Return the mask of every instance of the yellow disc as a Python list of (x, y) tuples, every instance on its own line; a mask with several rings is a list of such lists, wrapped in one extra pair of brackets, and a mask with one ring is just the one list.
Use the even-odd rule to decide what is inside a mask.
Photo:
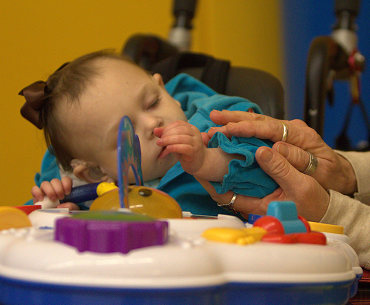
[[(129, 208), (132, 212), (149, 216), (156, 219), (163, 218), (182, 218), (182, 210), (177, 201), (167, 194), (159, 190), (143, 186), (129, 186), (128, 198)], [(107, 211), (117, 210), (120, 208), (119, 195), (119, 188), (115, 188), (96, 198), (90, 207), (90, 210), (103, 210)]]
[(120, 189), (116, 188), (106, 192), (102, 195), (96, 198), (91, 205), (89, 210), (91, 211), (98, 210), (108, 211), (117, 210), (120, 208), (119, 197), (119, 190)]
[(129, 205), (129, 209), (133, 212), (146, 215), (153, 218), (182, 218), (182, 210), (176, 200), (167, 194), (161, 191), (156, 189), (143, 186), (134, 186), (130, 187), (128, 199)]
[(323, 232), (328, 233), (343, 234), (344, 232), (344, 228), (341, 226), (328, 224), (313, 222), (308, 221), (309, 224), (312, 231)]
[(32, 224), (27, 215), (27, 214), (19, 209), (12, 207), (4, 206), (0, 206), (0, 230), (8, 229), (13, 228), (17, 228), (28, 227), (32, 226)]

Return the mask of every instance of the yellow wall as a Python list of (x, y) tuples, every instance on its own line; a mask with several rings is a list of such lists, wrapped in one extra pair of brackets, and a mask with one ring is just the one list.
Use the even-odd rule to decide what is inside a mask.
[[(25, 86), (37, 80), (45, 80), (47, 76), (63, 63), (86, 53), (107, 48), (114, 48), (119, 51), (129, 36), (135, 33), (151, 33), (166, 38), (173, 20), (172, 13), (172, 0), (137, 0), (133, 1), (125, 0), (65, 0), (61, 1), (51, 0), (16, 0), (2, 2), (0, 24), (1, 55), (0, 74), (1, 110), (2, 116), (0, 123), (1, 144), (0, 149), (1, 174), (0, 181), (0, 205), (20, 205), (30, 198), (30, 191), (33, 184), (33, 176), (38, 171), (45, 148), (42, 132), (21, 117), (18, 111), (25, 100), (16, 94)], [(250, 66), (268, 71), (282, 80), (282, 52), (280, 26), (280, 9), (278, 0), (198, 0), (198, 6), (194, 23), (192, 50), (231, 60), (233, 65)]]

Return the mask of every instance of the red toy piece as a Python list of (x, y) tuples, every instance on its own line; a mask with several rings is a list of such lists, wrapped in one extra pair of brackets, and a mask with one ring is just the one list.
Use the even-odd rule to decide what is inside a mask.
[(284, 234), (284, 228), (282, 224), (279, 219), (273, 216), (263, 216), (255, 221), (253, 226), (261, 227), (261, 228), (265, 229), (268, 233), (269, 234)]
[(313, 244), (326, 245), (326, 237), (323, 233), (317, 232), (312, 232), (309, 224), (306, 219), (301, 216), (297, 215), (295, 204), (292, 202), (273, 202), (272, 209), (269, 205), (268, 213), (271, 214), (259, 218), (255, 221), (253, 226), (260, 227), (266, 230), (267, 234), (262, 237), (261, 241), (268, 242), (282, 243), (287, 244), (300, 243)]
[(267, 242), (283, 243), (287, 244), (300, 243), (311, 244), (326, 245), (326, 238), (324, 234), (319, 232), (310, 232), (308, 233), (303, 233), (281, 234), (267, 234), (263, 236), (262, 241)]
[(21, 206), (15, 206), (13, 207), (21, 210), (27, 214), (28, 215), (35, 210), (40, 209), (41, 209), (41, 205), (25, 205)]

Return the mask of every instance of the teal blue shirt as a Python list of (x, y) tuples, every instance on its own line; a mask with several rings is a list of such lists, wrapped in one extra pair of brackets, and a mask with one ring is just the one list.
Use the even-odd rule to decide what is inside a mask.
[[(210, 140), (209, 147), (219, 147), (227, 153), (244, 155), (245, 160), (232, 160), (229, 165), (229, 173), (225, 175), (222, 183), (212, 183), (218, 193), (223, 194), (230, 190), (238, 194), (261, 198), (273, 192), (278, 186), (271, 178), (260, 169), (254, 157), (256, 150), (261, 146), (272, 146), (272, 142), (251, 138), (245, 138), (233, 137), (229, 139), (221, 133), (216, 133), (214, 137)], [(202, 132), (207, 132), (210, 127), (218, 126), (210, 120), (209, 115), (212, 110), (230, 110), (247, 111), (252, 108), (255, 113), (261, 113), (260, 107), (244, 98), (227, 96), (219, 94), (201, 82), (186, 74), (179, 74), (166, 84), (166, 88), (170, 95), (179, 101), (190, 123), (194, 125)], [(217, 205), (194, 177), (183, 170), (179, 161), (166, 174), (159, 183), (158, 188), (176, 199), (184, 211), (188, 211), (194, 214), (215, 215), (228, 212)], [(54, 178), (60, 178), (60, 173), (54, 156), (47, 150), (42, 162), (40, 173), (36, 174), (35, 179), (36, 185), (40, 185), (42, 181), (49, 181)], [(86, 209), (81, 203), (79, 208)]]
[[(261, 198), (273, 192), (278, 186), (275, 181), (262, 171), (255, 159), (255, 152), (261, 146), (267, 146), (271, 147), (272, 143), (268, 141), (264, 141), (254, 138), (241, 138), (233, 137), (229, 140), (226, 136), (220, 133), (216, 133), (214, 137), (210, 140), (209, 147), (219, 147), (227, 153), (244, 155), (245, 160), (234, 160), (229, 163), (229, 173), (225, 175), (222, 183), (212, 183), (218, 193), (223, 194), (230, 190), (238, 194)], [(170, 95), (180, 102), (183, 109), (190, 123), (196, 126), (202, 132), (206, 132), (210, 129), (208, 128), (218, 126), (211, 121), (209, 115), (212, 110), (248, 111), (250, 109), (257, 113), (261, 113), (260, 108), (255, 104), (243, 98), (226, 96), (217, 93), (207, 86), (199, 81), (185, 74), (179, 74), (166, 84), (166, 88)], [(167, 193), (177, 200), (184, 211), (189, 211), (194, 214), (215, 215), (222, 213), (229, 213), (217, 206), (210, 196), (193, 176), (186, 173), (178, 161), (166, 174), (161, 180), (158, 186), (159, 189)]]

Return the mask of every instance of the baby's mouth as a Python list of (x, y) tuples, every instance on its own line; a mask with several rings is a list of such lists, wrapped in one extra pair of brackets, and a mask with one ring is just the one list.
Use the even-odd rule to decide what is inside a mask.
[(168, 147), (164, 147), (160, 154), (159, 153), (158, 159), (159, 159), (166, 157), (169, 153), (170, 155), (170, 151), (166, 148)]

